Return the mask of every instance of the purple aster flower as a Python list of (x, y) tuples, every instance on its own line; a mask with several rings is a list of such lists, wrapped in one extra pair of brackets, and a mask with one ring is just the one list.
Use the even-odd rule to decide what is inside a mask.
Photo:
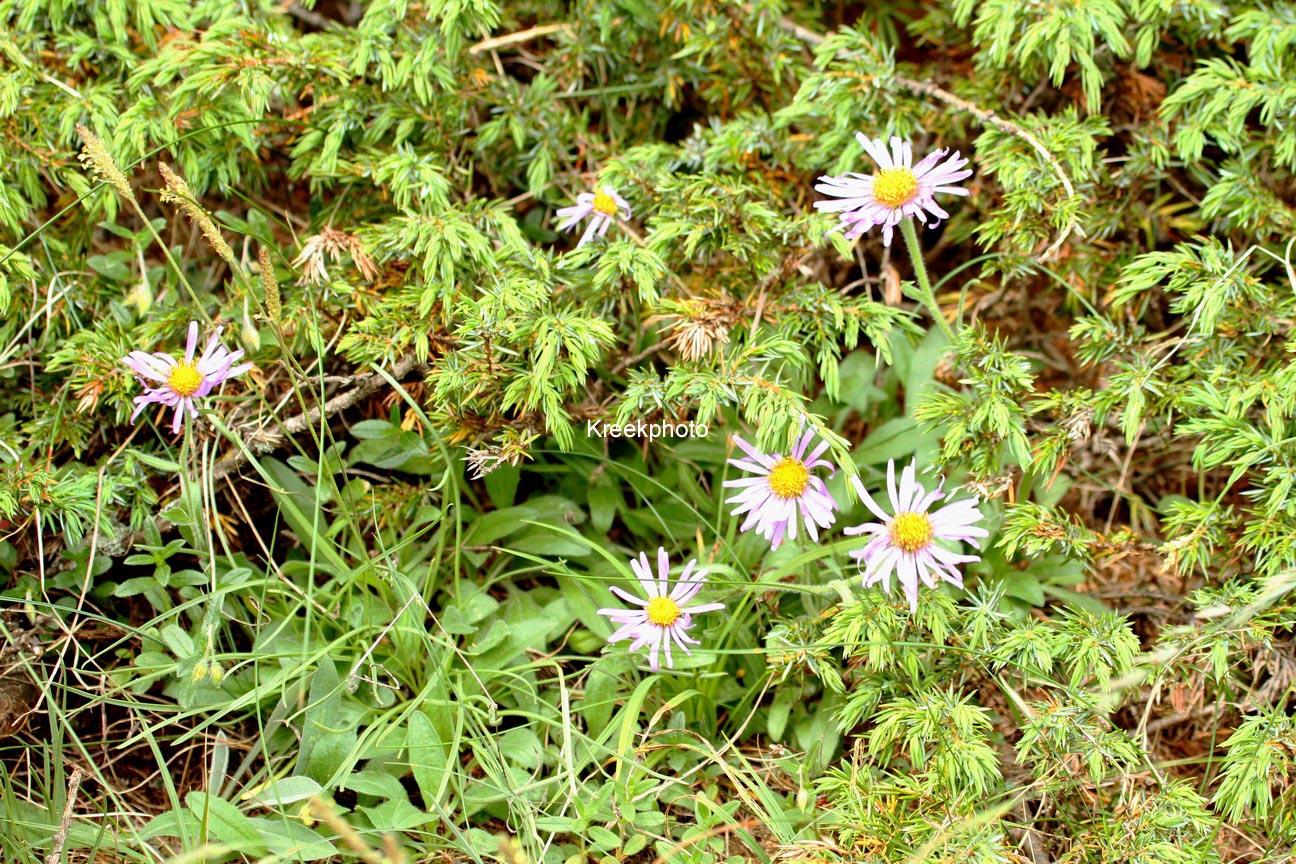
[[(169, 354), (160, 352), (149, 354), (142, 351), (133, 351), (122, 360), (141, 380), (146, 388), (145, 393), (134, 398), (136, 407), (131, 417), (132, 423), (151, 402), (174, 408), (172, 432), (178, 434), (186, 411), (192, 416), (197, 417), (196, 400), (204, 397), (224, 381), (242, 374), (252, 367), (252, 363), (232, 365), (245, 354), (242, 350), (230, 351), (218, 340), (223, 328), (217, 328), (210, 338), (201, 357), (195, 359), (199, 330), (198, 322), (190, 321), (185, 359), (179, 360)], [(159, 386), (150, 386), (149, 381), (159, 382)]]
[[(564, 220), (557, 226), (559, 230), (568, 231), (582, 220), (589, 216), (589, 221), (577, 245), (578, 248), (591, 241), (596, 235), (603, 238), (616, 218), (629, 219), (631, 215), (629, 203), (616, 192), (611, 185), (604, 184), (601, 190), (593, 193), (587, 192), (579, 194), (575, 205), (558, 209), (555, 214)], [(624, 216), (620, 216), (621, 211), (624, 211)]]
[(837, 200), (816, 201), (813, 207), (828, 212), (840, 212), (840, 227), (844, 227), (846, 239), (853, 239), (875, 226), (882, 225), (884, 244), (889, 246), (895, 228), (904, 218), (913, 217), (927, 225), (927, 215), (933, 216), (933, 227), (950, 215), (934, 201), (935, 192), (965, 196), (970, 192), (954, 184), (971, 176), (973, 172), (965, 167), (969, 161), (956, 152), (946, 160), (947, 148), (938, 149), (913, 166), (911, 145), (897, 137), (890, 138), (890, 153), (881, 139), (871, 139), (857, 132), (855, 137), (879, 168), (871, 176), (850, 172), (841, 176), (822, 176), (814, 189)]
[(957, 554), (937, 545), (937, 541), (966, 542), (979, 550), (979, 538), (988, 537), (988, 531), (975, 525), (982, 517), (975, 497), (949, 503), (932, 512), (931, 506), (943, 498), (942, 478), (930, 493), (915, 478), (916, 467), (913, 462), (904, 468), (898, 490), (895, 481), (895, 462), (888, 463), (888, 490), (893, 516), (883, 512), (857, 478), (851, 478), (864, 503), (882, 521), (844, 528), (846, 535), (868, 534), (873, 538), (864, 548), (850, 553), (864, 572), (864, 588), (880, 583), (889, 594), (891, 574), (895, 571), (909, 601), (911, 612), (917, 612), (919, 578), (929, 587), (936, 587), (936, 576), (961, 588), (963, 583), (958, 565), (978, 561), (980, 556)]
[(665, 548), (659, 548), (657, 578), (653, 576), (647, 555), (641, 552), (638, 559), (631, 559), (630, 564), (648, 599), (641, 599), (615, 586), (609, 588), (617, 597), (635, 606), (629, 609), (609, 608), (599, 609), (597, 613), (607, 616), (615, 623), (621, 625), (608, 640), (609, 644), (632, 638), (631, 653), (646, 645), (649, 650), (649, 666), (654, 673), (659, 670), (658, 654), (664, 648), (666, 666), (673, 669), (672, 642), (687, 654), (691, 653), (686, 644), (700, 644), (698, 640), (690, 639), (687, 633), (693, 624), (692, 615), (723, 609), (723, 603), (711, 603), (692, 606), (685, 605), (696, 596), (705, 583), (706, 570), (695, 570), (696, 560), (689, 560), (672, 590), (669, 586), (669, 558)]
[(820, 457), (829, 445), (823, 441), (807, 456), (806, 451), (815, 434), (813, 430), (805, 433), (788, 456), (763, 454), (735, 434), (734, 440), (749, 458), (730, 459), (728, 464), (757, 476), (726, 481), (721, 485), (742, 490), (725, 502), (739, 505), (732, 515), (749, 514), (739, 530), (753, 529), (770, 542), (776, 550), (785, 537), (795, 539), (801, 522), (812, 540), (818, 540), (818, 527), (828, 528), (834, 523), (837, 504), (829, 493), (823, 480), (811, 473), (815, 468), (828, 467), (831, 477), (833, 465)]

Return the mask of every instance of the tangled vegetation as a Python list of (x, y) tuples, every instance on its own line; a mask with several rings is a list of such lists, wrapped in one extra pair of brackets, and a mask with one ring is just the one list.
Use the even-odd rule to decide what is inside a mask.
[[(1296, 313), (1296, 3), (1243, 0), (904, 0), (790, 3), (779, 0), (314, 0), (0, 0), (0, 861), (18, 863), (251, 861), (766, 864), (1291, 862), (1296, 836)], [(856, 231), (825, 204), (833, 182), (869, 198)], [(919, 183), (939, 160), (946, 192)], [(916, 156), (884, 165), (892, 138)]]

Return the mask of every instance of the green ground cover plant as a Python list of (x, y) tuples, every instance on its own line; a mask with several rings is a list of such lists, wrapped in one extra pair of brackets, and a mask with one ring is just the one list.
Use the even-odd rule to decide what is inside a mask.
[(882, 864), (886, 862), (1291, 862), (1296, 843), (1296, 285), (1296, 4), (1205, 0), (902, 0), (792, 3), (775, 0), (376, 0), (0, 0), (0, 859), (4, 864), (286, 862), (577, 864)]

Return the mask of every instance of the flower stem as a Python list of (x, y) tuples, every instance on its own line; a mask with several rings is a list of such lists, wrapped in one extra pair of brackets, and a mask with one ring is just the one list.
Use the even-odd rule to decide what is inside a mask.
[(913, 267), (918, 286), (917, 291), (917, 299), (926, 306), (937, 324), (952, 344), (956, 341), (956, 335), (944, 318), (933, 292), (912, 218), (901, 219), (900, 227)]
[(205, 553), (209, 551), (203, 529), (205, 522), (202, 511), (201, 492), (194, 489), (194, 479), (190, 474), (190, 462), (195, 450), (194, 418), (186, 415), (183, 420), (183, 436), (179, 458), (181, 469), (178, 476), (181, 492), (180, 497), (185, 515), (192, 530), (192, 542), (196, 552)]

